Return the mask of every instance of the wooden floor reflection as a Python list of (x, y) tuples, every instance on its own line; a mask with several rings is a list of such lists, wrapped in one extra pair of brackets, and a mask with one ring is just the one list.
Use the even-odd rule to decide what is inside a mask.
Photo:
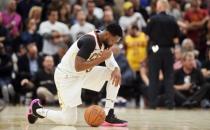
[[(128, 120), (129, 124), (129, 128), (115, 127), (96, 127), (98, 128), (89, 127), (85, 122), (83, 116), (84, 110), (83, 108), (79, 108), (78, 122), (76, 126), (60, 126), (53, 123), (47, 120), (39, 120), (35, 125), (29, 125), (25, 117), (25, 115), (27, 108), (22, 106), (16, 107), (9, 107), (5, 108), (0, 114), (0, 130), (210, 130), (210, 110), (171, 110), (173, 111), (165, 110), (154, 110), (132, 109), (116, 109), (116, 115), (121, 118)], [(59, 109), (57, 108), (51, 108), (54, 109)]]

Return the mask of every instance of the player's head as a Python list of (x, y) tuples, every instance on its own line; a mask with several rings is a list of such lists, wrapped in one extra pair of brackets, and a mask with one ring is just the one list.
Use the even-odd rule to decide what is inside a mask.
[(116, 24), (117, 23), (113, 23), (111, 24), (110, 24), (106, 27), (105, 32), (105, 36), (104, 40), (105, 44), (106, 44), (110, 47), (115, 44), (119, 42), (123, 35), (122, 29), (121, 29), (120, 25)]

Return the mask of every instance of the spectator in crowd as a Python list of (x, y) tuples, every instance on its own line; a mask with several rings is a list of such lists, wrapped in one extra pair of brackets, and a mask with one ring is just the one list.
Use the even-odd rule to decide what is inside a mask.
[(21, 33), (21, 43), (25, 45), (26, 47), (27, 45), (28, 44), (34, 42), (37, 46), (38, 47), (38, 51), (40, 52), (42, 48), (42, 38), (40, 34), (38, 34), (36, 30), (37, 30), (37, 25), (35, 19), (28, 19), (27, 23), (26, 27), (27, 25), (27, 29), (26, 31)]
[(102, 24), (103, 25), (99, 28), (102, 30), (108, 25), (113, 22), (115, 22), (115, 21), (112, 10), (105, 10), (104, 13)]
[(6, 29), (2, 23), (2, 19), (3, 21), (2, 17), (2, 13), (0, 11), (0, 43), (4, 43), (6, 39), (8, 34), (8, 30)]
[(85, 34), (94, 30), (95, 30), (95, 26), (87, 22), (86, 21), (86, 17), (84, 11), (80, 11), (78, 12), (76, 18), (77, 16), (77, 23), (72, 26), (70, 32), (72, 36), (73, 40), (74, 41), (75, 41), (80, 37)]
[(144, 61), (146, 59), (147, 55), (147, 35), (146, 37), (145, 33), (141, 32), (138, 26), (137, 25), (133, 25), (129, 33), (125, 38), (125, 43), (126, 57), (130, 66), (131, 66), (132, 71), (136, 74), (136, 79), (135, 77), (134, 83), (133, 85), (135, 90), (135, 94), (136, 106), (139, 107), (140, 95), (140, 88), (141, 80), (139, 71), (140, 69), (140, 63)]
[(157, 14), (151, 17), (147, 27), (146, 32), (148, 34), (149, 38), (149, 53), (148, 57), (149, 71), (149, 83), (150, 81), (148, 95), (149, 93), (149, 107), (152, 109), (156, 109), (157, 103), (157, 85), (159, 81), (158, 77), (160, 69), (161, 70), (165, 70), (163, 71), (164, 81), (164, 87), (166, 99), (165, 102), (165, 106), (169, 109), (173, 109), (174, 107), (174, 99), (173, 78), (174, 80), (173, 70), (174, 56), (172, 50), (175, 44), (178, 44), (179, 28), (174, 18), (166, 13), (166, 12), (168, 8), (168, 1), (166, 0), (158, 0), (157, 3)]
[[(149, 17), (148, 12), (146, 11), (146, 8), (142, 7), (142, 5), (141, 5), (141, 1), (138, 0), (130, 0), (132, 3), (134, 7), (134, 12), (138, 12), (143, 15), (142, 15), (145, 21), (147, 21)], [(143, 1), (143, 0), (142, 0)]]
[(76, 4), (75, 4), (72, 6), (72, 10), (70, 18), (71, 24), (72, 25), (73, 25), (77, 22), (76, 17), (77, 13), (82, 10), (82, 7), (80, 5)]
[[(114, 7), (110, 5), (106, 5), (104, 6), (103, 11), (104, 11), (104, 14), (106, 11), (111, 11), (113, 15), (114, 18), (114, 20), (119, 21), (119, 19), (121, 17), (121, 14), (120, 14), (121, 12), (119, 11), (119, 9), (117, 8), (117, 6), (114, 6)], [(118, 5), (119, 6), (119, 5)], [(105, 14), (104, 15), (105, 15)]]
[(173, 66), (174, 70), (177, 70), (181, 68), (182, 66), (182, 60), (181, 62), (182, 54), (182, 48), (180, 46), (176, 46), (174, 49), (174, 58), (175, 60)]
[[(33, 83), (32, 82), (36, 73), (38, 72), (39, 68), (41, 68), (41, 62), (42, 58), (38, 55), (38, 50), (36, 45), (32, 43), (27, 45), (27, 53), (24, 55), (20, 57), (19, 56), (18, 63), (18, 71), (15, 85), (16, 84), (18, 88), (16, 88), (16, 89), (21, 97), (22, 95), (24, 99), (25, 97), (29, 98), (33, 98), (32, 97), (35, 92), (35, 88)], [(27, 101), (24, 103), (28, 104), (29, 102)]]
[(208, 47), (207, 56), (206, 54), (206, 59), (202, 66), (202, 73), (204, 77), (207, 81), (209, 84), (210, 82), (210, 50)]
[(4, 46), (1, 42), (0, 45), (0, 91), (2, 92), (3, 98), (6, 103), (9, 103), (10, 101), (10, 96), (14, 102), (15, 93), (14, 89), (12, 85), (12, 78), (11, 76), (13, 68), (12, 60), (10, 56), (6, 53)]
[(205, 82), (204, 78), (200, 70), (194, 68), (194, 63), (195, 57), (193, 52), (185, 52), (182, 59), (183, 65), (184, 66), (180, 69), (176, 71), (175, 76), (174, 82), (175, 94), (175, 98), (176, 104), (177, 106), (192, 107), (199, 104), (202, 99), (209, 98), (210, 86), (209, 84)]
[[(68, 39), (69, 31), (68, 26), (63, 23), (57, 21), (58, 19), (58, 13), (57, 9), (51, 8), (48, 13), (48, 20), (41, 23), (40, 26), (39, 30), (39, 34), (43, 36), (43, 45), (42, 52), (45, 54), (49, 55), (53, 55), (57, 53), (58, 51), (58, 45), (63, 42), (63, 43)], [(56, 35), (56, 37), (52, 36), (55, 35)]]
[[(200, 37), (203, 30), (203, 27), (205, 23), (209, 18), (209, 16), (207, 10), (201, 9), (200, 6), (201, 1), (199, 0), (192, 0), (191, 2), (191, 6), (190, 10), (187, 11), (184, 16), (184, 19), (188, 25), (187, 32), (187, 37), (188, 37), (193, 40), (193, 41), (195, 44), (195, 48), (199, 50), (202, 54), (203, 52), (205, 53), (199, 56), (205, 55), (206, 47), (206, 45), (202, 43)], [(199, 57), (202, 58), (204, 57)]]
[(71, 5), (69, 4), (65, 4), (61, 5), (61, 6), (59, 10), (59, 21), (66, 24), (68, 27), (71, 27), (71, 23), (70, 19), (71, 13)]
[(86, 17), (87, 15), (86, 20), (86, 21), (92, 24), (97, 28), (100, 27), (100, 23), (101, 24), (99, 19), (98, 19), (94, 13), (95, 5), (96, 4), (92, 1), (88, 1), (87, 4), (87, 12)]
[(187, 38), (183, 40), (182, 43), (182, 53), (189, 52), (193, 52), (196, 58), (194, 65), (195, 68), (201, 68), (201, 62), (200, 62), (198, 58), (197, 60), (199, 53), (199, 51), (195, 49), (194, 44), (192, 40), (188, 38)]
[(20, 29), (21, 21), (21, 17), (16, 11), (16, 1), (14, 0), (10, 0), (6, 7), (7, 7), (6, 10), (5, 9), (2, 13), (2, 22), (5, 27), (9, 30), (9, 34), (10, 34), (12, 38), (15, 38), (20, 35)]
[(60, 44), (59, 47), (58, 52), (54, 55), (53, 56), (55, 66), (59, 65), (57, 64), (60, 63), (61, 60), (64, 55), (68, 49), (68, 46), (65, 44)]
[(183, 40), (181, 45), (182, 47), (182, 52), (186, 52), (191, 51), (195, 54), (196, 58), (199, 54), (199, 51), (195, 49), (194, 44), (192, 40), (188, 38), (187, 38)]
[[(92, 0), (87, 0), (87, 4), (84, 0), (83, 4), (87, 5), (83, 7), (87, 7), (83, 9), (88, 12), (88, 10), (91, 11), (89, 10), (93, 10), (93, 14), (95, 15), (97, 19), (101, 20), (103, 17), (103, 10), (100, 8), (95, 6), (95, 2)], [(88, 3), (91, 3), (89, 6)]]
[(26, 18), (27, 20), (30, 13), (31, 7), (32, 9), (35, 5), (36, 8), (36, 6), (40, 6), (41, 4), (40, 0), (20, 0), (17, 4), (17, 12), (21, 15), (22, 19), (23, 22), (25, 22)]
[(140, 28), (144, 28), (146, 27), (146, 23), (143, 17), (140, 13), (136, 12), (134, 12), (133, 4), (132, 3), (128, 1), (129, 2), (125, 2), (123, 5), (123, 7), (125, 14), (125, 15), (120, 17), (119, 22), (120, 26), (122, 27), (125, 32), (129, 32), (130, 27), (133, 25), (137, 25), (139, 29)]
[(36, 91), (37, 97), (42, 101), (47, 104), (49, 105), (53, 105), (57, 99), (56, 100), (57, 90), (54, 81), (54, 68), (55, 70), (53, 58), (52, 56), (45, 56), (42, 63), (43, 67), (43, 69), (40, 69), (35, 76), (34, 84), (35, 84), (37, 90)]
[(180, 20), (182, 18), (182, 14), (180, 6), (178, 2), (176, 1), (178, 0), (170, 0), (169, 2), (170, 6), (170, 10), (169, 11), (170, 15), (172, 15), (176, 20)]
[(28, 19), (34, 19), (37, 26), (38, 28), (41, 22), (42, 10), (42, 8), (38, 6), (37, 6), (33, 6), (30, 10), (28, 17)]

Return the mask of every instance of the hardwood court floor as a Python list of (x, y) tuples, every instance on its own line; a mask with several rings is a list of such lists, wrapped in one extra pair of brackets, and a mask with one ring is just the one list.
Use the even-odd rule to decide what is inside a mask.
[[(47, 120), (39, 120), (36, 124), (32, 125), (28, 124), (25, 118), (25, 113), (27, 109), (26, 107), (10, 107), (5, 108), (0, 114), (0, 130), (210, 130), (210, 110), (171, 110), (173, 111), (165, 110), (154, 110), (132, 109), (116, 109), (116, 114), (121, 118), (125, 119), (129, 121), (129, 128), (111, 127), (101, 127), (95, 128), (87, 126), (84, 120), (83, 115), (84, 109), (79, 107), (78, 112), (78, 122), (75, 127), (69, 126), (60, 126), (53, 123)], [(58, 109), (57, 107), (52, 109)]]

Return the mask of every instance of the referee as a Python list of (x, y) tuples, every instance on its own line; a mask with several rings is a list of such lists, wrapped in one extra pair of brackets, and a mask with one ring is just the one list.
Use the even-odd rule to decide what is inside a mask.
[(157, 105), (158, 105), (157, 90), (159, 82), (159, 74), (160, 70), (162, 70), (164, 78), (165, 96), (164, 95), (165, 99), (164, 101), (165, 105), (168, 109), (173, 109), (174, 107), (174, 97), (173, 80), (174, 76), (173, 75), (173, 66), (174, 58), (172, 50), (175, 44), (178, 44), (179, 28), (174, 18), (166, 13), (166, 12), (168, 8), (168, 1), (166, 0), (158, 0), (156, 6), (157, 14), (151, 17), (151, 18), (146, 29), (146, 32), (149, 37), (148, 55), (149, 69), (149, 87), (148, 91), (149, 103), (149, 108), (152, 109), (156, 109)]

